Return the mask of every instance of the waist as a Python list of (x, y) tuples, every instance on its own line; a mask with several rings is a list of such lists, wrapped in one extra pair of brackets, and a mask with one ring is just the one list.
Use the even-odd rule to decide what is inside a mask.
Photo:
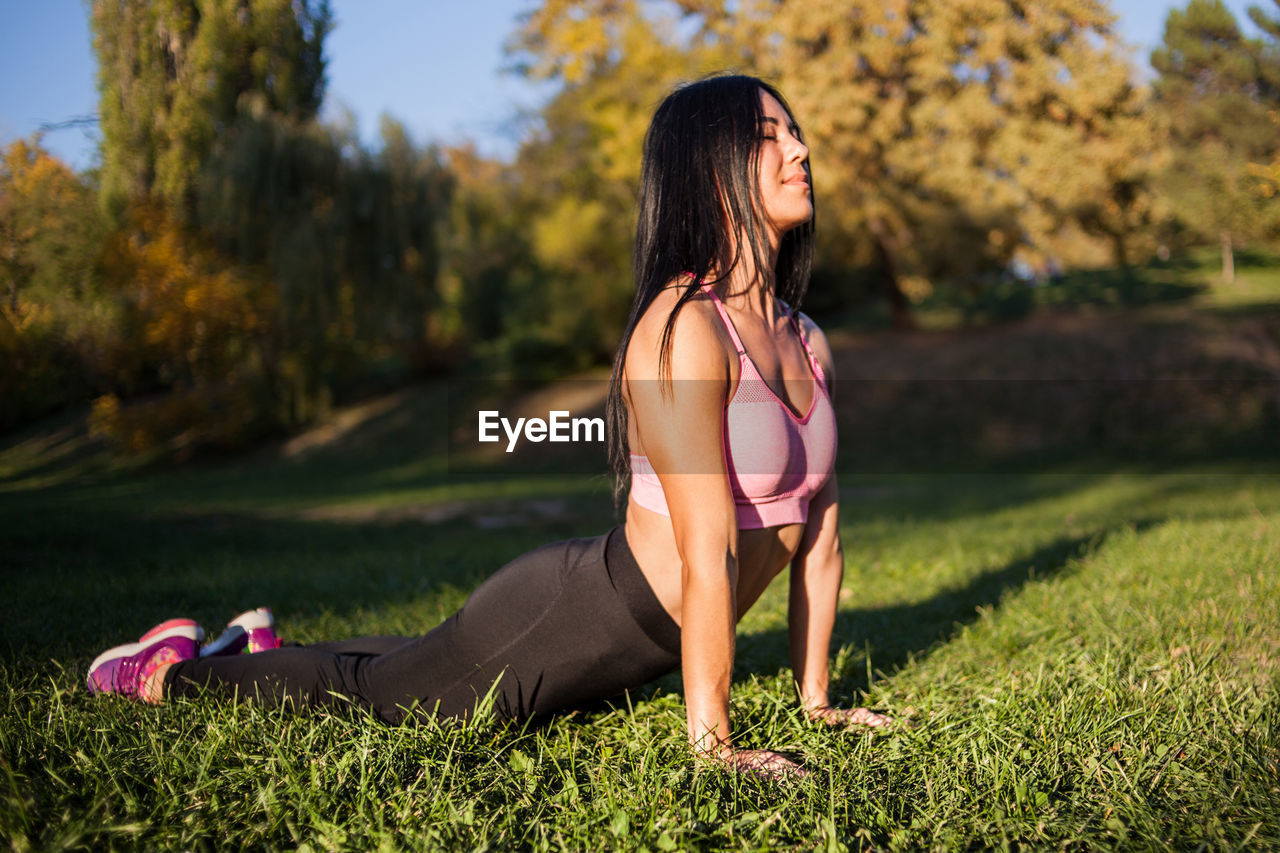
[(645, 576), (627, 542), (624, 527), (618, 525), (607, 534), (605, 566), (611, 581), (620, 594), (641, 630), (662, 649), (679, 657), (681, 650), (680, 628), (671, 618), (661, 603)]

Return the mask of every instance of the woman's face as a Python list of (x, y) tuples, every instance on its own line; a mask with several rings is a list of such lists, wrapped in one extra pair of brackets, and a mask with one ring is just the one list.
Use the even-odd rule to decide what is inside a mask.
[(762, 138), (759, 156), (759, 171), (758, 178), (766, 225), (775, 239), (812, 218), (813, 210), (808, 162), (808, 149), (801, 140), (799, 129), (777, 99), (761, 90), (761, 98), (764, 116), (760, 130)]

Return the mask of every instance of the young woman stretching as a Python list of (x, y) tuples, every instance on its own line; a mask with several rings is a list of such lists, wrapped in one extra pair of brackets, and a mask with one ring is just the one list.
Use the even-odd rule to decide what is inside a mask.
[(835, 709), (828, 702), (828, 656), (843, 568), (838, 525), (835, 418), (830, 398), (831, 352), (816, 325), (794, 310), (807, 286), (813, 247), (813, 206), (807, 148), (779, 92), (755, 78), (721, 75), (676, 89), (658, 108), (645, 139), (634, 262), (637, 293), (615, 361), (608, 404), (611, 458), (621, 480), (631, 477), (624, 524), (598, 537), (555, 543), (518, 557), (480, 585), (458, 612), (420, 638), (380, 637), (262, 651), (253, 655), (199, 656), (199, 629), (189, 620), (170, 620), (138, 641), (103, 653), (90, 669), (90, 690), (129, 694), (153, 703), (175, 696), (237, 695), (301, 705), (356, 704), (395, 724), (414, 713), (465, 718), (492, 689), (496, 717), (519, 718), (611, 696), (682, 668), (689, 740), (695, 755), (771, 776), (798, 770), (790, 760), (772, 751), (735, 749), (730, 729), (730, 688), (736, 623), (784, 568), (790, 565), (789, 625), (792, 668), (805, 712), (829, 724), (887, 725), (889, 719), (866, 709)]

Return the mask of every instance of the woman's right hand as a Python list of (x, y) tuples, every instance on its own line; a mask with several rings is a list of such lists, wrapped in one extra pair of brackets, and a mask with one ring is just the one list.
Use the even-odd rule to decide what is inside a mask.
[(808, 770), (780, 753), (764, 750), (734, 750), (727, 758), (722, 759), (727, 767), (737, 772), (763, 780), (774, 781), (803, 778), (809, 775)]

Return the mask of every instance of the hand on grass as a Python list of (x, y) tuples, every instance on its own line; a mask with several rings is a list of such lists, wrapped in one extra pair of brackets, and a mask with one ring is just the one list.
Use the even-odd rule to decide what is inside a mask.
[(778, 753), (766, 750), (734, 750), (724, 761), (728, 767), (739, 773), (759, 779), (770, 781), (779, 781), (788, 779), (803, 778), (809, 775), (809, 771), (790, 759)]
[(888, 728), (893, 726), (895, 721), (891, 717), (863, 708), (846, 709), (833, 707), (829, 705), (824, 705), (813, 708), (807, 708), (806, 712), (810, 719), (834, 727), (850, 727), (856, 725), (872, 728)]

